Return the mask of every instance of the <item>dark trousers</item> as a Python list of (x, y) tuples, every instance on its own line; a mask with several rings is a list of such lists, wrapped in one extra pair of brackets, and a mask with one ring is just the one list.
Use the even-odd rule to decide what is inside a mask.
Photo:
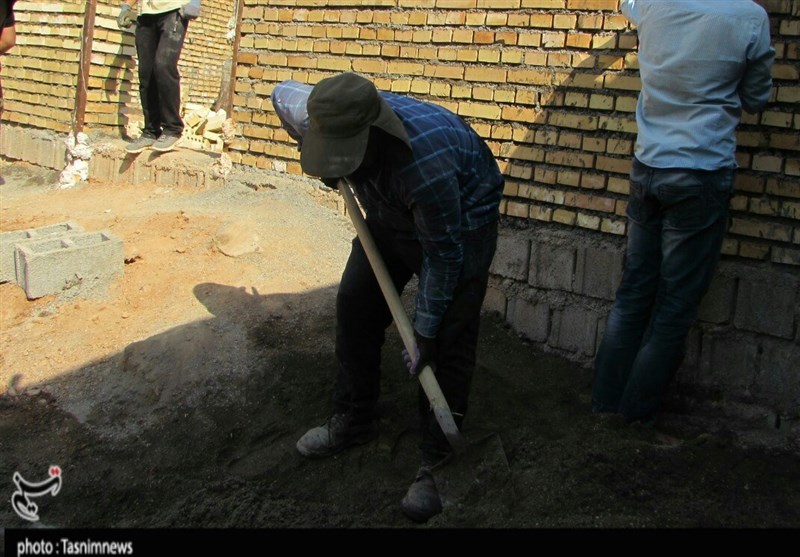
[[(336, 354), (339, 368), (333, 399), (333, 413), (350, 413), (357, 422), (375, 419), (375, 408), (380, 392), (380, 372), (381, 349), (385, 340), (385, 331), (392, 321), (392, 317), (360, 241), (356, 238), (342, 278), (337, 297)], [(444, 316), (437, 339), (438, 358), (435, 375), (459, 428), (467, 411), (470, 386), (475, 366), (480, 314), (488, 280), (489, 269), (497, 244), (497, 221), (475, 230), (463, 233), (464, 263), (452, 301)], [(422, 261), (422, 249), (419, 241), (368, 221), (368, 225), (397, 290), (401, 293), (412, 276), (420, 272)], [(449, 451), (449, 447), (420, 386), (420, 411), (423, 425), (422, 448), (423, 456), (433, 460)]]
[(172, 136), (180, 137), (185, 127), (180, 115), (180, 74), (178, 68), (178, 62), (189, 23), (179, 15), (178, 10), (160, 14), (139, 16), (135, 36), (138, 61), (138, 72), (140, 84), (140, 97), (145, 123), (143, 135), (158, 138), (162, 133)]
[(684, 359), (685, 342), (703, 296), (707, 290), (718, 262), (721, 245), (728, 223), (728, 207), (734, 180), (734, 169), (707, 171), (651, 168), (634, 159), (631, 175), (628, 214), (629, 230), (624, 272), (596, 359), (593, 386), (593, 411), (621, 413), (628, 421), (650, 420), (660, 405), (665, 389)]

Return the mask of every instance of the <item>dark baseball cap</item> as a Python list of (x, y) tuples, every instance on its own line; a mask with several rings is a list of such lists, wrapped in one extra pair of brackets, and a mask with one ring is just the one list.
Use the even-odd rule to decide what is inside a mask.
[(404, 142), (410, 150), (410, 140), (400, 119), (381, 96), (372, 82), (357, 74), (346, 72), (322, 80), (315, 85), (308, 98), (307, 107), (309, 118), (309, 128), (303, 140), (300, 160), (303, 171), (310, 175), (327, 178), (341, 177), (351, 174), (360, 166), (367, 148), (371, 127), (375, 126)]

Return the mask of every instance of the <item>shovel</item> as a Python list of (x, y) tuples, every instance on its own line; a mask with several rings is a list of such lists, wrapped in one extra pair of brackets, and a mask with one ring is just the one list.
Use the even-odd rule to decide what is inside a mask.
[[(510, 473), (507, 459), (499, 435), (492, 433), (469, 443), (455, 423), (452, 413), (430, 366), (426, 366), (417, 376), (437, 421), (453, 451), (454, 458), (432, 468), (432, 474), (444, 507), (463, 503), (466, 499), (505, 485)], [(401, 300), (356, 201), (349, 181), (342, 179), (339, 183), (339, 189), (345, 200), (346, 207), (391, 313), (404, 345), (409, 354), (416, 354), (416, 343), (412, 324), (406, 314)]]

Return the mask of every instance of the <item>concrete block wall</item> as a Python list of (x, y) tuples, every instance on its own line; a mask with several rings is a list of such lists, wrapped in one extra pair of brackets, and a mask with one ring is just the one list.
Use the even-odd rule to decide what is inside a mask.
[[(791, 266), (779, 267), (758, 262), (725, 258), (720, 264), (718, 271), (701, 305), (687, 345), (687, 355), (676, 379), (678, 385), (700, 388), (724, 400), (759, 405), (789, 419), (800, 419), (800, 274)], [(551, 224), (537, 224), (524, 230), (505, 227), (500, 237), (484, 309), (500, 314), (513, 330), (544, 350), (557, 353), (590, 366), (603, 335), (605, 324), (624, 265), (624, 241), (593, 231), (566, 230)]]
[(0, 125), (0, 156), (10, 160), (22, 161), (56, 170), (62, 170), (66, 164), (66, 154), (67, 150), (65, 140), (68, 136), (62, 133), (58, 133), (42, 129), (19, 125), (8, 125), (4, 123)]
[(110, 184), (120, 184), (135, 185), (150, 183), (170, 187), (179, 187), (204, 188), (221, 187), (225, 182), (225, 173), (222, 168), (219, 154), (194, 150), (190, 151), (182, 149), (164, 153), (143, 153), (137, 156), (132, 156), (124, 151), (124, 142), (101, 137), (92, 137), (96, 149), (89, 164), (89, 174), (93, 179)]

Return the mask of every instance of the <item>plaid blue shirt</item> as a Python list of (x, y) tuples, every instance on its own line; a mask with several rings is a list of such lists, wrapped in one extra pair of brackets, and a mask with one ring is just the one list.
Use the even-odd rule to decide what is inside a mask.
[[(374, 174), (353, 180), (358, 198), (370, 219), (418, 239), (423, 247), (424, 256), (420, 275), (414, 326), (417, 332), (429, 338), (435, 337), (458, 280), (463, 261), (462, 231), (474, 230), (498, 219), (504, 179), (488, 146), (461, 118), (442, 107), (403, 96), (380, 91), (382, 97), (402, 121), (412, 146), (412, 157), (406, 162), (383, 168)], [(286, 81), (276, 86), (272, 94), (273, 106), (284, 127), (300, 148), (309, 124), (306, 103), (312, 87), (295, 81)]]

